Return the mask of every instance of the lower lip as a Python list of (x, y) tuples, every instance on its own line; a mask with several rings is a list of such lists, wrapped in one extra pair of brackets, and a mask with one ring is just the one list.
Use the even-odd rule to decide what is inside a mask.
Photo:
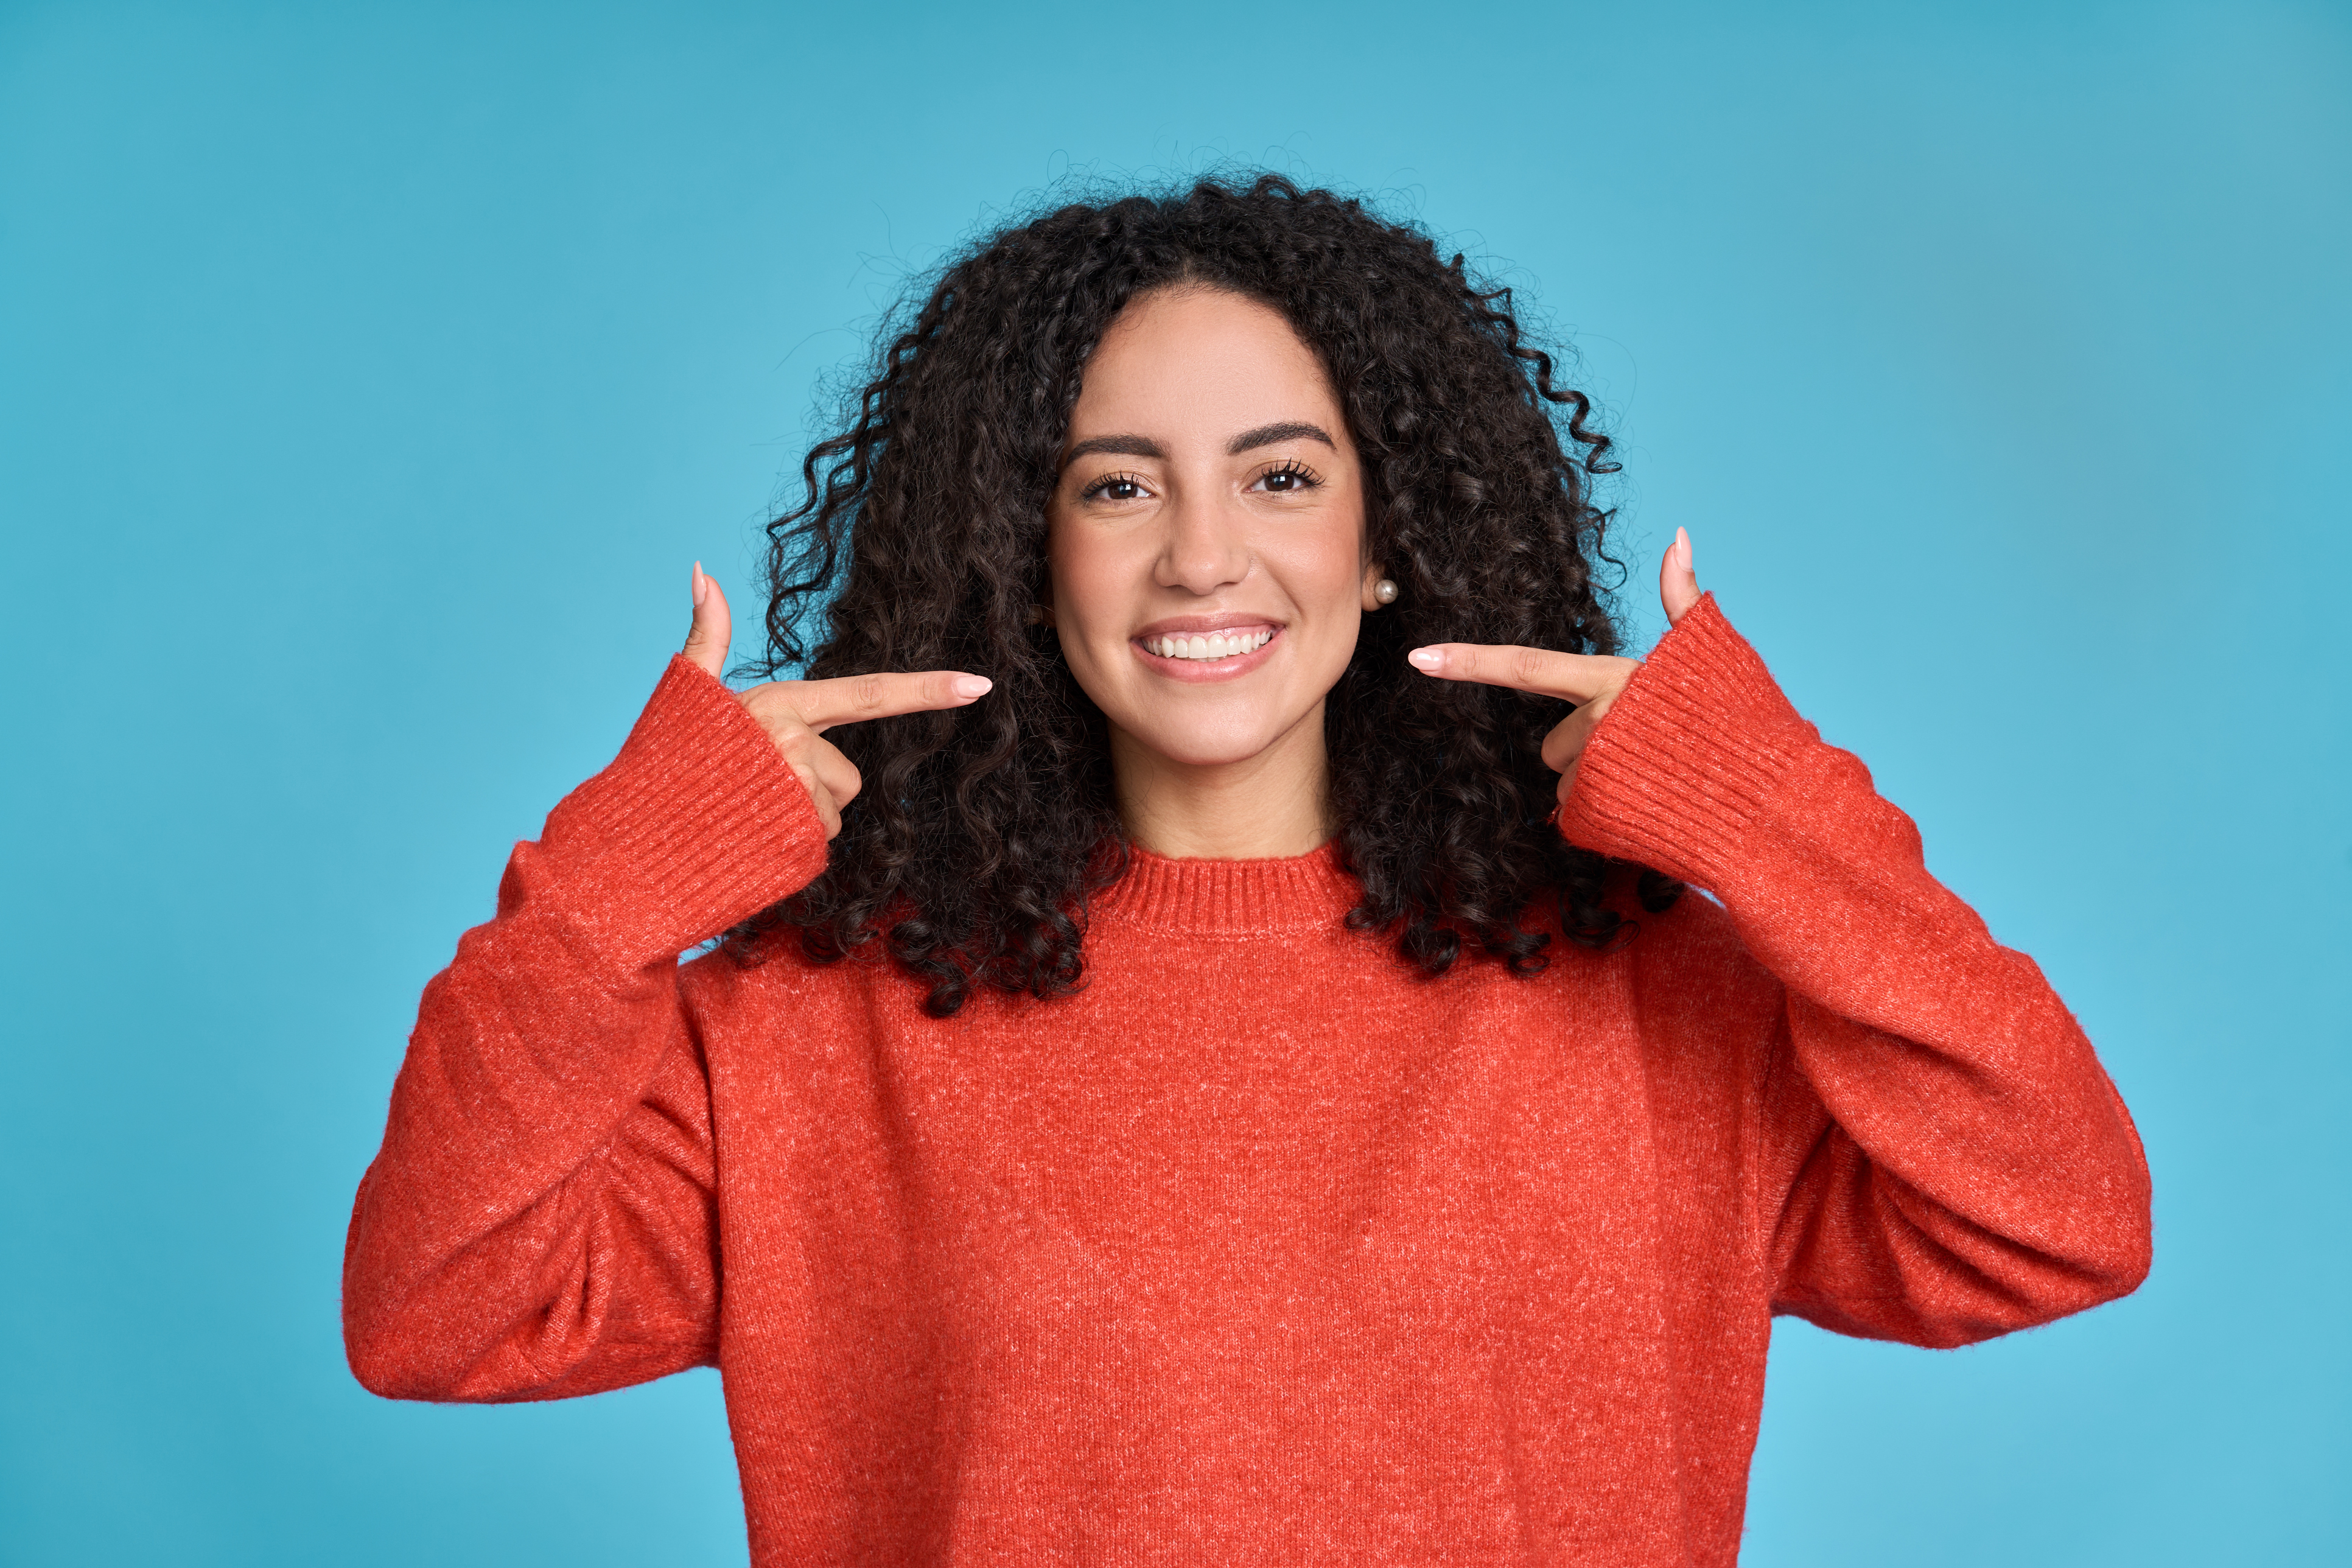
[(1247, 653), (1217, 659), (1181, 659), (1168, 658), (1150, 651), (1139, 639), (1129, 644), (1147, 668), (1174, 679), (1197, 683), (1223, 681), (1244, 676), (1263, 665), (1281, 641), (1282, 633), (1279, 628), (1265, 644)]

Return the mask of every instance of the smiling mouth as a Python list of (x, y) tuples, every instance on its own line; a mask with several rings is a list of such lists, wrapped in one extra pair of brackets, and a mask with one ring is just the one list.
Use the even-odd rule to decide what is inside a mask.
[(1255, 652), (1275, 637), (1276, 628), (1262, 626), (1254, 627), (1239, 627), (1205, 633), (1160, 635), (1139, 639), (1146, 650), (1162, 658), (1192, 662), (1212, 662)]

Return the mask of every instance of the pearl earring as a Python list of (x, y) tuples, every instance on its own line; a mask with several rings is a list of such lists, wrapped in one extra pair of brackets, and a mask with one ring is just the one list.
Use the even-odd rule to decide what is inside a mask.
[(1374, 584), (1373, 596), (1379, 605), (1385, 605), (1394, 603), (1399, 595), (1400, 590), (1398, 585), (1393, 580), (1383, 577)]

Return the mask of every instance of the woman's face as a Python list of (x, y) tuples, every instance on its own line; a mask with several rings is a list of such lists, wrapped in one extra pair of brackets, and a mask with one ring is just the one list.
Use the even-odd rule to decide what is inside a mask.
[(1322, 702), (1350, 658), (1378, 571), (1365, 561), (1362, 477), (1341, 410), (1318, 360), (1277, 311), (1227, 291), (1185, 287), (1143, 296), (1118, 316), (1087, 364), (1049, 512), (1054, 624), (1074, 677), (1112, 723), (1115, 757), (1137, 745), (1166, 763), (1196, 767), (1244, 763), (1275, 750), (1310, 752), (1320, 763)]

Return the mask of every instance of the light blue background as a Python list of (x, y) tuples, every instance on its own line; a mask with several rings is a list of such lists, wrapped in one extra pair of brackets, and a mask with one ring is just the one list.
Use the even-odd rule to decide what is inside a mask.
[(1649, 562), (1683, 523), (1703, 575), (1829, 737), (1859, 752), (1924, 828), (1934, 868), (2043, 965), (2088, 1026), (2140, 1119), (2158, 1177), (2158, 1270), (2137, 1298), (2048, 1330), (1951, 1355), (1844, 1342), (1796, 1325), (1778, 1339), (1745, 1559), (1753, 1565), (2338, 1563), (2352, 1560), (2347, 1510), (2347, 664), (2339, 638), (2352, 403), (2352, 13), (2340, 4), (1675, 7), (1296, 4), (1285, 6), (0, 5), (0, 637), (5, 637), (5, 1079), (0, 1087), (0, 1558), (16, 1564), (740, 1563), (740, 1511), (714, 1375), (548, 1407), (436, 1408), (373, 1401), (344, 1372), (336, 1310), (341, 1231), (423, 983), (488, 907), (507, 847), (612, 752), (686, 624), (688, 564), (698, 555), (748, 606), (753, 526), (799, 448), (817, 374), (842, 363), (909, 272), (1061, 174), (1191, 170), (1228, 155), (1369, 190), (1501, 266), (1570, 335), (1625, 441), (1624, 538), (1643, 552), (1631, 601), (1654, 634)]

